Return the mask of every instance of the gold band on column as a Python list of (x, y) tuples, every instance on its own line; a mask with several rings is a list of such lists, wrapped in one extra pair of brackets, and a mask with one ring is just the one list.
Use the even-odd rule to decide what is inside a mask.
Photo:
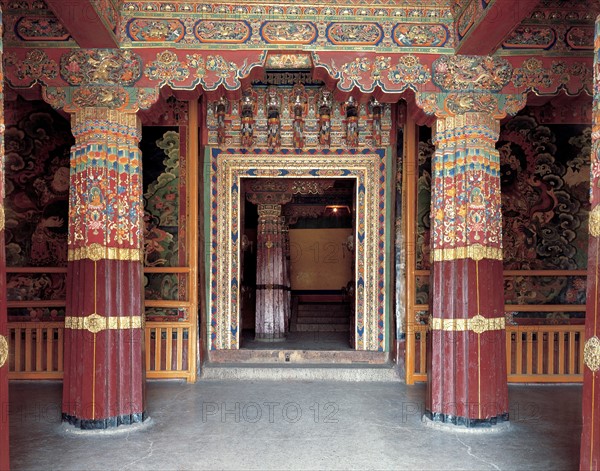
[(464, 259), (471, 259), (478, 261), (485, 259), (498, 260), (503, 260), (502, 248), (492, 247), (485, 247), (479, 244), (475, 244), (470, 246), (438, 249), (433, 249), (431, 255), (432, 261), (450, 261)]
[(95, 313), (85, 317), (75, 317), (69, 316), (65, 317), (65, 328), (75, 330), (87, 330), (90, 332), (95, 334), (104, 330), (122, 330), (139, 328), (143, 327), (143, 316), (128, 316), (106, 317), (105, 317)]
[(143, 251), (140, 249), (122, 248), (114, 247), (106, 247), (95, 243), (88, 246), (71, 249), (68, 250), (68, 261), (75, 261), (85, 259), (89, 259), (93, 261), (106, 260), (135, 261), (143, 261)]
[(429, 322), (429, 327), (431, 330), (454, 331), (472, 331), (478, 334), (494, 330), (505, 330), (505, 317), (489, 318), (485, 318), (479, 314), (469, 319), (446, 319), (430, 317)]
[(600, 237), (600, 203), (592, 209), (589, 214), (589, 232), (592, 236), (596, 237)]
[(584, 362), (587, 367), (594, 373), (600, 370), (600, 340), (597, 336), (593, 336), (586, 341), (584, 349)]
[(0, 205), (0, 231), (4, 230), (5, 226), (5, 213), (4, 206), (2, 205)]
[(9, 349), (8, 342), (6, 337), (0, 334), (0, 368), (4, 366), (9, 355)]

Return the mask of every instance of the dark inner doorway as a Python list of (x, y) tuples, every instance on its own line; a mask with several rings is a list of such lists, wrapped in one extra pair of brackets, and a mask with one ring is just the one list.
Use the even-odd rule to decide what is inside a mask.
[(240, 319), (242, 328), (241, 348), (248, 349), (325, 350), (354, 350), (354, 217), (355, 179), (340, 179), (332, 181), (332, 185), (321, 194), (294, 194), (291, 200), (282, 207), (282, 213), (289, 228), (289, 263), (291, 291), (291, 310), (287, 334), (284, 341), (275, 343), (255, 340), (256, 302), (258, 213), (256, 205), (246, 199), (249, 179), (242, 184), (243, 209), (241, 251), (240, 258), (242, 262), (241, 307)]

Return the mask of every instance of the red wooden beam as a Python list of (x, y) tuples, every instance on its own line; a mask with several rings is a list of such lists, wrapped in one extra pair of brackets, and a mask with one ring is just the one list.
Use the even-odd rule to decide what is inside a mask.
[(497, 0), (485, 10), (480, 18), (476, 19), (476, 23), (469, 29), (456, 48), (456, 54), (487, 55), (493, 54), (509, 34), (526, 18), (539, 3), (539, 0), (517, 0), (515, 1)]
[(90, 0), (46, 0), (48, 6), (62, 23), (81, 48), (114, 48), (118, 47), (118, 42), (116, 36), (109, 26), (105, 25), (101, 16)]

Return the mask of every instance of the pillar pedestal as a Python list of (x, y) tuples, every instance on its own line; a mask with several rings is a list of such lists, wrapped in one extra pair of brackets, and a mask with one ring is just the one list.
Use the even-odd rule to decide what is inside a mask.
[(64, 340), (63, 420), (83, 429), (101, 429), (142, 422), (145, 418), (143, 350), (144, 346), (142, 276), (142, 223), (143, 219), (141, 157), (138, 145), (141, 134), (140, 123), (136, 115), (102, 108), (84, 108), (72, 116), (72, 128), (76, 142), (71, 151), (71, 173), (67, 283), (67, 305)]

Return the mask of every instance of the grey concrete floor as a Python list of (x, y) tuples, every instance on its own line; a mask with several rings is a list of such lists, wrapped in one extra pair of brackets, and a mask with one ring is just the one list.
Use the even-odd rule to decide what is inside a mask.
[(111, 434), (76, 434), (66, 430), (60, 421), (61, 382), (13, 382), (10, 387), (11, 466), (13, 470), (99, 470), (312, 469), (509, 470), (577, 470), (581, 422), (581, 387), (573, 385), (560, 386), (510, 385), (511, 425), (509, 431), (492, 434), (471, 434), (427, 428), (420, 422), (426, 386), (394, 383), (301, 382), (285, 381), (203, 381), (193, 385), (174, 381), (154, 381), (147, 384), (147, 409), (151, 417), (151, 423), (138, 430)]

